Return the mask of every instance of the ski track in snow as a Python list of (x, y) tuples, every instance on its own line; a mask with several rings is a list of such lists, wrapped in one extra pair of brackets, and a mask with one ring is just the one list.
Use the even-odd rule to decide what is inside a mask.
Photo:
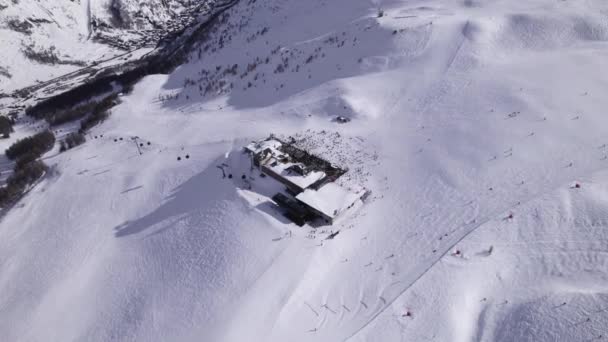
[[(485, 217), (469, 227), (463, 227), (464, 233), (444, 249), (441, 253), (437, 253), (438, 257), (426, 266), (423, 271), (412, 280), (408, 280), (408, 285), (399, 292), (393, 299), (389, 300), (383, 308), (372, 315), (369, 320), (362, 325), (354, 332), (344, 339), (344, 341), (350, 340), (373, 322), (401, 296), (411, 288), (435, 266), (439, 262), (443, 259), (460, 243), (470, 235), (483, 226), (492, 221), (496, 221), (499, 217), (500, 214), (504, 214), (510, 210), (515, 208), (511, 206), (500, 209)], [(521, 200), (521, 205), (524, 205), (548, 193), (555, 191), (559, 184), (555, 184), (557, 185), (548, 187), (545, 192), (537, 194), (533, 196)], [(571, 241), (561, 241), (564, 242), (573, 242)], [(534, 243), (539, 243), (538, 241)]]

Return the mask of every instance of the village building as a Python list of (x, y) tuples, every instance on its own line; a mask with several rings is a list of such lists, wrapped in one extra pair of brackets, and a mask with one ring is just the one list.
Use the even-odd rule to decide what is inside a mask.
[(285, 215), (298, 225), (302, 225), (306, 222), (319, 218), (330, 224), (365, 198), (369, 192), (364, 189), (356, 192), (350, 191), (334, 182), (347, 171), (333, 165), (329, 162), (298, 148), (291, 143), (282, 141), (271, 135), (269, 138), (251, 143), (244, 148), (251, 158), (251, 168), (258, 168), (262, 174), (270, 177), (283, 184), (292, 197), (279, 193), (273, 196), (273, 201), (285, 210)]

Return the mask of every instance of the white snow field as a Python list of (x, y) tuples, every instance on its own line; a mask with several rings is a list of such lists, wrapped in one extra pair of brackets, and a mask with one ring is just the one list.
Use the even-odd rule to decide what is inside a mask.
[[(92, 131), (86, 144), (64, 153), (49, 152), (44, 161), (52, 167), (48, 175), (2, 218), (0, 225), (0, 336), (3, 341), (448, 341), (591, 341), (608, 339), (608, 96), (608, 3), (601, 0), (456, 1), (446, 0), (270, 0), (240, 2), (190, 61), (171, 74), (147, 76), (114, 108), (110, 119)], [(285, 219), (269, 201), (280, 186), (250, 170), (240, 148), (271, 133), (296, 136), (305, 145), (350, 169), (341, 182), (365, 186), (374, 192), (364, 205), (332, 226), (299, 227)], [(341, 125), (331, 121), (337, 114), (353, 119)], [(234, 178), (222, 178), (221, 164)], [(324, 238), (339, 229), (340, 233), (332, 241)]]

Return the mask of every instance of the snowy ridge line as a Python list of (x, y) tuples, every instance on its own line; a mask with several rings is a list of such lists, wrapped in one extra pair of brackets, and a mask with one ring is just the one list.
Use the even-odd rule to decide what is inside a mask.
[[(471, 225), (470, 229), (465, 231), (465, 233), (451, 244), (427, 267), (402, 290), (398, 292), (396, 296), (389, 300), (387, 302), (380, 310), (375, 313), (360, 327), (350, 335), (343, 339), (344, 342), (348, 341), (354, 337), (373, 322), (381, 314), (399, 298), (419, 281), (423, 277), (439, 262), (457, 245), (466, 238), (473, 233), (479, 228), (489, 222), (495, 220), (498, 215), (507, 211), (515, 206), (510, 206), (505, 209), (501, 209), (495, 210), (488, 215), (482, 220)], [(560, 186), (556, 188), (552, 188), (552, 190), (542, 191), (528, 197), (517, 206), (521, 206), (534, 200), (542, 196), (558, 189)], [(602, 168), (591, 172), (592, 174), (606, 169)], [(462, 226), (466, 227), (467, 225)]]
[[(448, 57), (447, 63), (443, 72), (445, 73), (448, 72), (454, 63), (467, 39), (467, 37), (463, 34), (461, 34), (461, 39), (458, 43), (458, 44), (455, 48), (452, 55)], [(469, 30), (470, 22), (470, 20), (467, 20), (463, 28), (463, 32)]]

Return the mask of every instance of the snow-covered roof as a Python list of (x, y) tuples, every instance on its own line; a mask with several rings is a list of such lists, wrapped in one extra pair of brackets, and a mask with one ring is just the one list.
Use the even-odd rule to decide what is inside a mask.
[(343, 212), (350, 208), (355, 202), (361, 198), (362, 192), (354, 193), (335, 183), (329, 183), (317, 190), (307, 189), (303, 192), (297, 195), (296, 198), (300, 201), (322, 213), (329, 217), (334, 218), (338, 216)]
[(323, 171), (309, 171), (301, 174), (289, 168), (294, 166), (298, 166), (305, 170), (307, 166), (300, 163), (286, 162), (287, 158), (284, 157), (288, 156), (279, 149), (282, 145), (282, 142), (274, 138), (270, 138), (262, 141), (252, 142), (244, 148), (251, 153), (256, 154), (268, 149), (271, 152), (259, 163), (261, 164), (286, 180), (294, 184), (302, 189), (304, 189), (327, 176)]
[(285, 179), (303, 189), (307, 188), (316, 182), (324, 178), (327, 175), (321, 171), (311, 171), (306, 174), (302, 175), (294, 171), (288, 169), (292, 166), (301, 164), (286, 162), (288, 163), (283, 163), (277, 160), (273, 160), (277, 162), (273, 164), (273, 161), (268, 162), (266, 166), (268, 168)]
[(270, 148), (273, 152), (273, 154), (280, 154), (280, 150), (279, 152), (278, 149), (283, 144), (279, 141), (271, 138), (271, 139), (264, 140), (262, 141), (252, 142), (246, 146), (246, 150), (247, 150), (255, 154), (260, 152), (268, 148)]

